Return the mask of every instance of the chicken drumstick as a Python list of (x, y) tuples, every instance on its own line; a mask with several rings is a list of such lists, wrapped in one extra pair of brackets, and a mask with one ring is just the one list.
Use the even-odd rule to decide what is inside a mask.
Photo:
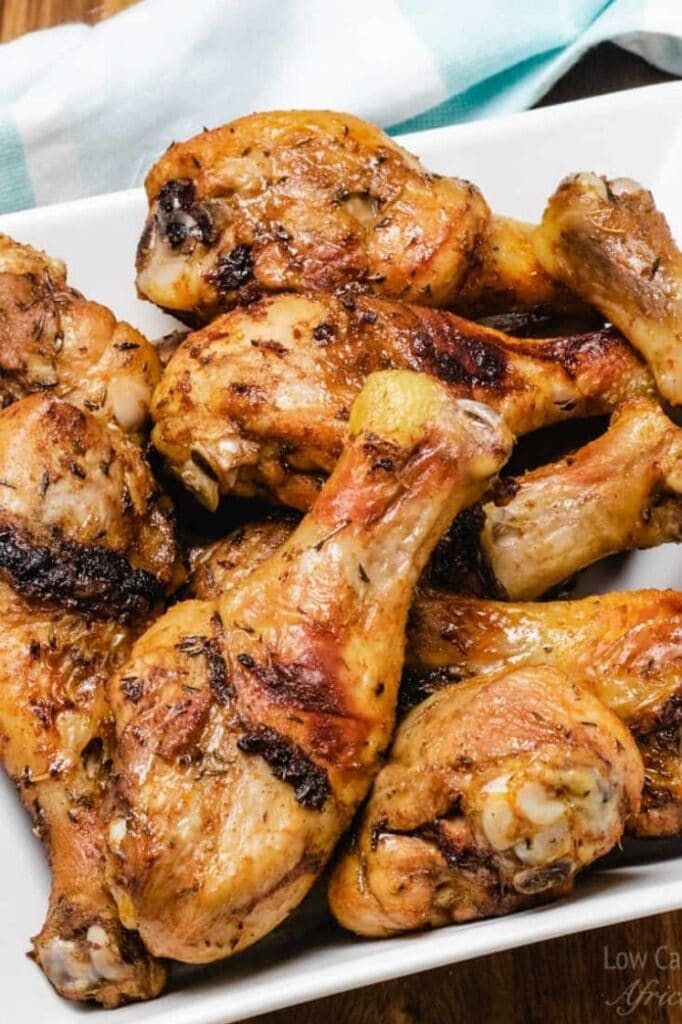
[(537, 255), (546, 270), (599, 310), (616, 325), (649, 362), (662, 395), (672, 404), (682, 404), (682, 257), (663, 215), (656, 209), (651, 193), (629, 179), (608, 180), (583, 172), (565, 179), (550, 199), (534, 239)]
[(682, 758), (680, 754), (680, 728), (682, 724), (682, 593), (652, 590), (608, 594), (570, 601), (516, 603), (488, 601), (423, 588), (412, 606), (406, 654), (407, 671), (400, 696), (404, 703), (418, 702), (435, 689), (470, 676), (497, 674), (510, 664), (516, 667), (546, 665), (570, 673), (625, 722), (635, 738), (644, 762), (645, 778), (641, 811), (628, 822), (629, 830), (641, 836), (677, 835), (682, 829)]
[(508, 456), (512, 438), (495, 412), (474, 402), (453, 401), (443, 386), (425, 375), (395, 371), (371, 376), (352, 407), (347, 444), (334, 472), (311, 510), (281, 549), (219, 600), (185, 602), (174, 607), (138, 640), (127, 663), (111, 685), (118, 740), (114, 769), (114, 808), (109, 826), (110, 880), (124, 924), (137, 929), (151, 952), (189, 962), (209, 962), (241, 950), (271, 930), (306, 894), (362, 799), (390, 741), (403, 656), (405, 621), (414, 585), (435, 542), (455, 511), (475, 500)]
[(606, 433), (568, 457), (520, 476), (503, 478), (490, 501), (456, 521), (434, 560), (438, 584), (449, 589), (519, 600), (532, 600), (592, 563), (614, 553), (679, 541), (682, 537), (682, 431), (662, 411), (656, 403), (644, 398), (625, 402), (614, 414)]
[(435, 375), (447, 385), (452, 395), (482, 401), (501, 412), (512, 432), (520, 434), (573, 417), (609, 412), (626, 397), (652, 393), (653, 383), (649, 371), (617, 333), (609, 330), (570, 337), (528, 341), (517, 339), (447, 313), (366, 296), (343, 300), (337, 297), (284, 295), (264, 300), (221, 317), (205, 329), (189, 336), (172, 358), (154, 395), (154, 442), (175, 475), (209, 508), (215, 508), (221, 493), (260, 494), (301, 509), (309, 507), (340, 452), (347, 429), (348, 411), (367, 374), (385, 368), (420, 370)]
[(467, 181), (432, 174), (380, 130), (354, 116), (323, 111), (291, 111), (253, 114), (169, 148), (150, 171), (145, 183), (151, 210), (136, 254), (139, 293), (194, 326), (259, 295), (287, 291), (330, 292), (348, 284), (391, 298), (440, 307), (461, 302), (493, 312), (518, 306), (553, 304), (568, 307), (576, 303), (543, 269), (535, 257), (528, 226), (493, 217), (478, 189)]
[(122, 927), (103, 875), (104, 848), (99, 813), (106, 790), (112, 753), (113, 727), (106, 695), (108, 676), (126, 660), (133, 641), (172, 579), (176, 547), (168, 512), (138, 448), (119, 431), (55, 398), (34, 394), (0, 412), (0, 613), (4, 627), (0, 647), (0, 758), (46, 846), (53, 874), (47, 921), (33, 942), (34, 956), (55, 988), (69, 999), (94, 999), (109, 1006), (158, 994), (165, 977), (164, 969), (149, 956), (136, 935)]

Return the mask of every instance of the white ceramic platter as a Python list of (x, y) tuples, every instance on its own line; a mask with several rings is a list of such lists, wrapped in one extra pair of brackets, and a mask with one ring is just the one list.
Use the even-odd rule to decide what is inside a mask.
[[(3, 777), (0, 783), (0, 932), (1, 1020), (55, 1024), (106, 1020), (122, 1024), (162, 1021), (166, 1024), (223, 1024), (296, 1003), (394, 977), (581, 930), (682, 907), (682, 845), (638, 844), (632, 855), (581, 879), (573, 896), (561, 903), (496, 920), (450, 927), (435, 932), (382, 941), (360, 941), (334, 927), (326, 916), (323, 890), (319, 889), (289, 922), (251, 952), (208, 969), (176, 971), (166, 994), (157, 1000), (112, 1011), (86, 1010), (60, 1000), (25, 954), (30, 936), (39, 930), (47, 900), (48, 875), (41, 850), (9, 785)], [(402, 141), (433, 170), (467, 177), (479, 185), (495, 210), (530, 220), (539, 218), (545, 200), (565, 173), (582, 169), (635, 178), (649, 186), (682, 240), (682, 83), (670, 83), (495, 120), (412, 135)], [(153, 337), (164, 334), (174, 322), (135, 298), (132, 262), (146, 207), (142, 192), (138, 190), (0, 217), (0, 230), (66, 259), (71, 283)], [(682, 588), (682, 549), (668, 547), (619, 559), (586, 575), (580, 591), (631, 588), (644, 585)]]

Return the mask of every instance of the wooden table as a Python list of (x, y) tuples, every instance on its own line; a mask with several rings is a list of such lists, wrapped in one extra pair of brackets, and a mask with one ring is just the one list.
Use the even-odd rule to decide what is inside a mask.
[[(680, 1024), (682, 1020), (682, 970), (674, 966), (674, 954), (682, 961), (682, 913), (672, 913), (523, 948), (356, 991), (259, 1018), (260, 1024), (425, 1024), (605, 1024), (624, 1020), (641, 1024)], [(587, 56), (554, 87), (544, 104), (665, 80), (670, 77), (614, 47), (606, 44)], [(76, 20), (94, 22), (127, 6), (134, 0), (0, 0), (0, 39), (7, 40), (34, 29)], [(622, 970), (606, 969), (606, 960), (613, 962), (618, 952), (634, 954), (648, 952), (650, 964), (643, 970), (631, 967)], [(633, 984), (640, 995), (647, 982), (656, 995), (644, 1003), (628, 1007), (623, 994)], [(658, 949), (660, 963), (671, 965), (669, 969), (657, 968), (652, 959)]]

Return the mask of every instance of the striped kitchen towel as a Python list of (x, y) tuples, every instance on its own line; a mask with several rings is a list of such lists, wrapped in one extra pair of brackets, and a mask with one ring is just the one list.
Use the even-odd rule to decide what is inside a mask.
[(397, 133), (522, 109), (535, 103), (587, 48), (606, 39), (614, 40), (674, 74), (682, 74), (682, 0), (452, 0), (145, 0), (97, 26), (70, 25), (32, 34), (0, 48), (0, 213), (134, 186), (172, 138), (181, 139), (257, 108), (328, 107), (357, 113)]

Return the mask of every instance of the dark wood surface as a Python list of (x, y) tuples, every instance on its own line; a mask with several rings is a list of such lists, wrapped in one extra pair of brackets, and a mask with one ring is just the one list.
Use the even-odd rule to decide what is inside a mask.
[[(682, 970), (675, 961), (682, 961), (682, 912), (655, 917), (526, 947), (352, 992), (258, 1018), (260, 1024), (417, 1024), (612, 1024), (623, 1020), (641, 1024), (682, 1024)], [(670, 77), (612, 45), (606, 43), (587, 54), (549, 93), (542, 105), (666, 80)], [(128, 5), (132, 0), (0, 0), (0, 39), (6, 41), (31, 30), (74, 20), (93, 22)], [(618, 954), (625, 957), (639, 955), (647, 959), (645, 967), (612, 968)], [(201, 0), (186, 0), (189, 6)]]

